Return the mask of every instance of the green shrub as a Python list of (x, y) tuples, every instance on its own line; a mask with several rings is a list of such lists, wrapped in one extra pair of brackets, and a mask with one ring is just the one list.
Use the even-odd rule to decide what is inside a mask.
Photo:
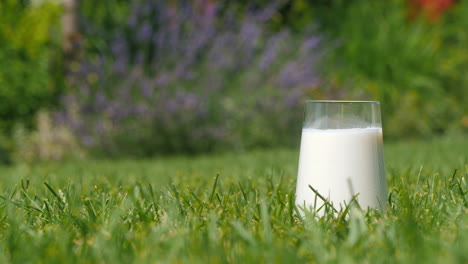
[(51, 58), (58, 55), (53, 52), (57, 42), (53, 37), (56, 33), (61, 7), (49, 1), (34, 7), (15, 0), (5, 0), (0, 2), (0, 11), (1, 15), (0, 24), (0, 102), (0, 131), (9, 133), (16, 122), (21, 122), (30, 126), (36, 111), (51, 104), (58, 92), (58, 88), (54, 84), (52, 75), (50, 71)]
[[(322, 12), (316, 12), (320, 17), (320, 28), (335, 40), (336, 50), (332, 55), (333, 75), (343, 82), (347, 82), (356, 91), (364, 91), (367, 99), (379, 100), (383, 102), (383, 113), (386, 135), (393, 138), (408, 136), (425, 136), (444, 133), (452, 127), (460, 126), (463, 112), (466, 111), (466, 90), (468, 79), (461, 69), (468, 65), (467, 35), (463, 29), (467, 28), (466, 7), (453, 10), (444, 16), (441, 23), (433, 24), (421, 18), (409, 21), (406, 2), (402, 0), (380, 1), (365, 1), (361, 0), (347, 1), (334, 0), (329, 2), (327, 6), (315, 6)], [(336, 69), (337, 64), (342, 66)]]
[(465, 1), (460, 1), (444, 18), (442, 22), (443, 28), (441, 32), (441, 42), (440, 46), (443, 53), (442, 59), (437, 69), (443, 77), (446, 84), (444, 88), (456, 98), (459, 100), (459, 112), (456, 127), (462, 127), (463, 131), (468, 131), (468, 74), (465, 73), (468, 66), (468, 30), (468, 3)]

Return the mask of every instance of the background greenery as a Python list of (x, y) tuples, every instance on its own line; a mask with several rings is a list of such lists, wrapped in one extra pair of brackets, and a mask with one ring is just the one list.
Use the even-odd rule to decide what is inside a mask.
[[(62, 87), (57, 86), (58, 75), (63, 71), (59, 71), (61, 57), (59, 33), (60, 28), (58, 24), (61, 12), (60, 6), (48, 2), (36, 7), (31, 7), (24, 1), (6, 0), (0, 2), (0, 102), (0, 163), (11, 161), (10, 153), (16, 148), (12, 142), (12, 132), (15, 126), (20, 124), (30, 129), (34, 128), (33, 121), (34, 117), (40, 109), (50, 107), (56, 103)], [(53, 68), (59, 72), (52, 72)]]
[(47, 2), (42, 5), (33, 8), (18, 1), (7, 0), (0, 3), (0, 8), (2, 15), (0, 22), (0, 99), (2, 103), (0, 107), (0, 129), (3, 131), (11, 129), (15, 122), (25, 122), (31, 125), (32, 119), (36, 111), (51, 104), (59, 92), (59, 88), (54, 85), (54, 79), (51, 68), (60, 51), (58, 34), (60, 29), (57, 25), (60, 17), (60, 9), (58, 5)]
[(319, 13), (323, 22), (321, 26), (337, 43), (337, 47), (332, 54), (334, 61), (341, 61), (336, 78), (350, 81), (350, 89), (366, 92), (372, 98), (376, 98), (384, 103), (384, 125), (388, 138), (426, 136), (437, 134), (443, 134), (454, 129), (467, 128), (462, 123), (462, 118), (467, 112), (467, 100), (466, 75), (459, 70), (467, 63), (467, 50), (461, 46), (466, 46), (466, 31), (460, 29), (466, 24), (467, 4), (462, 1), (449, 10), (436, 22), (429, 22), (424, 17), (408, 18), (409, 9), (406, 1), (355, 1), (350, 2), (331, 1), (334, 12), (326, 12), (327, 6)]
[[(3, 102), (0, 108), (0, 144), (2, 161), (27, 161), (75, 156), (67, 153), (77, 148), (90, 155), (109, 157), (123, 156), (146, 157), (164, 154), (209, 152), (297, 145), (304, 99), (381, 100), (386, 140), (447, 135), (465, 135), (468, 129), (468, 78), (463, 69), (468, 65), (468, 33), (464, 29), (468, 24), (468, 4), (461, 0), (441, 12), (439, 18), (433, 19), (420, 10), (420, 15), (413, 15), (415, 1), (392, 0), (388, 1), (317, 1), (291, 0), (274, 3), (266, 1), (240, 1), (233, 3), (212, 0), (194, 1), (108, 1), (81, 0), (77, 10), (78, 22), (75, 56), (64, 59), (61, 49), (60, 18), (64, 9), (54, 1), (7, 1), (0, 5), (3, 15), (0, 21), (0, 96)], [(41, 119), (41, 126), (37, 117), (40, 109), (51, 117)], [(267, 58), (272, 70), (265, 70), (261, 62)], [(159, 43), (158, 38), (176, 41)], [(50, 127), (49, 132), (39, 131), (41, 127)], [(61, 154), (41, 155), (45, 152)]]

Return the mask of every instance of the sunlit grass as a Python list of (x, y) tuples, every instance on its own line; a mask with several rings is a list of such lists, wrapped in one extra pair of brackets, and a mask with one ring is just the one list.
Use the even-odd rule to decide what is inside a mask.
[(453, 262), (462, 263), (468, 261), (468, 195), (467, 176), (468, 142), (461, 138), (386, 145), (385, 151), (389, 194), (386, 212), (353, 210), (345, 216), (335, 216), (331, 213), (319, 219), (310, 214), (300, 218), (295, 212), (294, 196), (298, 154), (297, 150), (272, 150), (243, 153), (133, 161), (85, 161), (60, 164), (22, 165), (0, 168), (0, 263), (40, 263), (83, 262), (87, 263), (226, 262), (260, 262), (264, 263), (321, 262), (391, 263), (396, 261), (417, 263), (438, 262), (448, 263)]

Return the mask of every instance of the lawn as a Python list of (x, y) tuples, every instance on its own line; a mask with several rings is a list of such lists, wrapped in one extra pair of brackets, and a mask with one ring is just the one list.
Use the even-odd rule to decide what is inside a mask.
[(177, 157), (148, 160), (102, 161), (92, 160), (58, 164), (20, 165), (0, 168), (0, 263), (174, 263), (215, 263), (220, 262), (249, 263), (337, 262), (376, 263), (408, 262), (415, 263), (466, 263), (468, 259), (468, 150), (468, 141), (460, 136), (458, 139), (439, 139), (426, 142), (402, 142), (386, 144), (385, 151), (389, 196), (387, 210), (383, 212), (354, 209), (350, 214), (328, 215), (318, 219), (310, 215), (301, 218), (295, 213), (294, 198), (298, 153), (297, 149), (262, 150), (245, 153), (222, 154), (193, 157)]

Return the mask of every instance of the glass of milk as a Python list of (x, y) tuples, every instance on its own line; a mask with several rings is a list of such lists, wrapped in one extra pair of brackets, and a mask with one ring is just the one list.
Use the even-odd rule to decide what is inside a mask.
[(338, 211), (351, 201), (354, 196), (362, 209), (372, 208), (385, 209), (387, 195), (384, 164), (382, 128), (381, 123), (380, 103), (376, 101), (306, 101), (305, 112), (301, 141), (296, 194), (296, 205), (302, 210), (316, 210), (320, 216), (324, 213), (323, 203), (331, 204)]

